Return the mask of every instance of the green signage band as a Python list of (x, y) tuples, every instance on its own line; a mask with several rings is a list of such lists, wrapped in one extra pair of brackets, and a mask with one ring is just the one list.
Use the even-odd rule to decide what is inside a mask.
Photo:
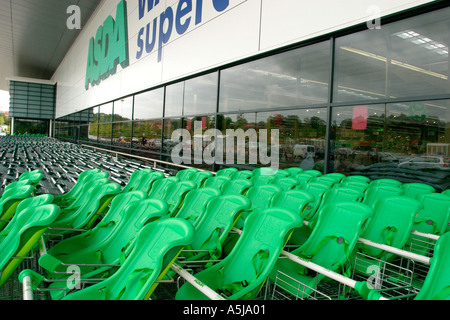
[(127, 6), (126, 0), (122, 0), (118, 5), (116, 11), (116, 16), (115, 20), (110, 16), (107, 17), (102, 25), (98, 27), (95, 37), (90, 38), (89, 45), (85, 83), (85, 89), (88, 90), (90, 85), (92, 86), (97, 85), (111, 75), (116, 73), (117, 65), (120, 64), (122, 68), (126, 68), (129, 64), (128, 41)]

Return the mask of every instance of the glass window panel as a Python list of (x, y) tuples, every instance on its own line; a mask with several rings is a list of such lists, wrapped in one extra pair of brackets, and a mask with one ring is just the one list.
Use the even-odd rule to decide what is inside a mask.
[(107, 123), (109, 124), (99, 124), (99, 128), (98, 141), (103, 144), (110, 144), (111, 142), (111, 132), (112, 128), (111, 127), (111, 123)]
[(448, 188), (448, 167), (450, 163), (450, 100), (439, 100), (437, 101), (420, 101), (408, 103), (400, 103), (334, 108), (332, 114), (331, 157), (330, 166), (333, 171), (354, 174), (366, 175), (372, 179), (393, 178), (405, 183), (412, 182), (420, 182), (432, 185), (438, 192)]
[(165, 117), (180, 116), (182, 115), (183, 106), (184, 86), (184, 82), (180, 82), (166, 87), (165, 110)]
[(173, 132), (178, 129), (182, 129), (183, 127), (183, 119), (181, 118), (177, 118), (173, 119), (165, 119), (164, 122), (164, 127), (162, 153), (170, 154), (174, 146), (176, 146), (179, 142), (179, 140), (173, 140), (172, 137)]
[(185, 82), (184, 95), (184, 104), (183, 115), (196, 115), (214, 113), (216, 112), (217, 98), (218, 72), (191, 79)]
[(126, 97), (128, 98), (118, 100), (114, 102), (114, 112), (113, 121), (125, 121), (130, 120), (132, 119), (133, 101), (133, 97)]
[(448, 36), (450, 29), (447, 18), (450, 14), (450, 9), (446, 8), (439, 11), (429, 13), (382, 26), (379, 30), (367, 30), (341, 37), (336, 39), (336, 61), (334, 93), (334, 102), (341, 102), (388, 99), (392, 98), (411, 97), (446, 94), (450, 93), (449, 78), (449, 64), (448, 49), (450, 40)]
[(300, 167), (306, 170), (313, 169), (324, 171), (325, 140), (326, 134), (327, 112), (326, 108), (313, 108), (311, 109), (305, 109), (276, 112), (262, 112), (256, 114), (256, 122), (258, 130), (265, 129), (269, 131), (274, 129), (278, 130), (279, 140), (279, 167), (282, 169), (290, 167)]
[(282, 107), (304, 106), (327, 103), (328, 97), (328, 88), (330, 65), (330, 46), (329, 41), (285, 52), (226, 69), (221, 72), (219, 110), (223, 112), (245, 110), (272, 109)]
[(88, 132), (89, 130), (89, 140), (93, 142), (97, 142), (98, 140), (98, 135), (99, 125), (97, 124), (90, 124), (89, 127)]
[(92, 110), (92, 120), (91, 118), (90, 123), (98, 123), (99, 119), (99, 107), (93, 107)]
[(133, 134), (132, 145), (134, 149), (144, 150), (148, 151), (157, 152), (161, 152), (161, 144), (162, 122), (161, 118), (156, 120), (138, 121), (133, 122)]
[(164, 88), (158, 89), (142, 93), (135, 96), (134, 107), (134, 120), (143, 120), (157, 118), (162, 118), (163, 114)]
[(132, 123), (130, 122), (123, 122), (121, 123), (114, 123), (112, 126), (113, 131), (112, 132), (112, 141), (113, 145), (123, 147), (129, 147), (131, 142), (131, 129)]
[(341, 172), (345, 174), (349, 174), (359, 167), (371, 165), (377, 162), (375, 158), (376, 153), (382, 151), (383, 142), (386, 133), (385, 126), (385, 104), (368, 105), (333, 108), (332, 115), (330, 151), (330, 167), (332, 172)]
[(101, 105), (99, 108), (99, 122), (101, 123), (110, 122), (112, 121), (113, 107), (113, 103), (109, 103), (107, 104)]

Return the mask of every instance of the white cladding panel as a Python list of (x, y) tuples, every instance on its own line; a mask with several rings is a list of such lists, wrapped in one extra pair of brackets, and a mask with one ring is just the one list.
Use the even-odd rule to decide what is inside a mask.
[[(115, 74), (102, 81), (99, 85), (85, 89), (85, 80), (89, 43), (90, 37), (95, 37), (97, 30), (109, 15), (115, 19), (117, 5), (120, 0), (103, 0), (68, 52), (52, 79), (58, 84), (56, 111), (56, 118), (109, 101), (170, 81), (266, 51), (321, 35), (367, 21), (377, 13), (382, 16), (411, 8), (432, 1), (428, 0), (346, 0), (342, 1), (330, 0), (305, 1), (301, 0), (228, 0), (192, 0), (183, 0), (183, 5), (178, 9), (179, 0), (162, 0), (150, 11), (144, 10), (143, 16), (139, 20), (139, 4), (141, 0), (127, 0), (127, 13), (129, 48), (129, 66), (123, 69), (119, 65)], [(146, 27), (149, 23), (149, 39), (151, 43), (154, 19), (156, 19), (156, 36), (153, 49), (147, 53), (145, 49), (146, 35)], [(161, 25), (161, 16), (170, 6), (174, 16), (171, 30), (167, 20)], [(188, 27), (179, 35), (176, 26), (177, 12), (183, 9), (185, 13), (178, 22)], [(160, 41), (162, 32), (171, 36), (166, 43)], [(216, 2), (220, 4), (227, 5), (225, 11), (212, 5)], [(187, 8), (186, 2), (192, 4), (191, 8)], [(142, 55), (137, 54), (142, 49)]]

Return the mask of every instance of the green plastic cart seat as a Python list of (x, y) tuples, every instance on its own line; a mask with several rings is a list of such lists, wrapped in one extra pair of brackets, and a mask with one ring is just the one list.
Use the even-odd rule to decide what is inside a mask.
[(344, 181), (334, 186), (337, 188), (344, 187), (353, 189), (358, 191), (362, 193), (366, 193), (365, 192), (369, 186), (369, 184), (363, 182), (355, 181)]
[(253, 183), (248, 179), (236, 178), (224, 183), (221, 190), (223, 195), (245, 195), (252, 186), (253, 188)]
[(295, 176), (295, 177), (299, 182), (300, 185), (303, 186), (307, 184), (313, 179), (314, 179), (314, 176), (310, 174), (300, 173)]
[(370, 186), (388, 186), (399, 187), (403, 184), (400, 181), (392, 179), (378, 179), (371, 182), (370, 181)]
[[(186, 257), (186, 260), (215, 259), (220, 259), (222, 252), (222, 244), (230, 231), (234, 223), (242, 212), (250, 207), (250, 202), (245, 196), (239, 195), (224, 195), (213, 197), (206, 206), (205, 213), (201, 217), (195, 228), (195, 236), (191, 244), (185, 249), (196, 250), (198, 251), (193, 253), (187, 252), (182, 252), (180, 256)], [(199, 251), (201, 250), (206, 250), (209, 252)]]
[(430, 269), (429, 269), (423, 285), (419, 293), (416, 295), (415, 300), (450, 300), (450, 249), (450, 233), (447, 232), (439, 238), (435, 246), (433, 256), (430, 260)]
[(441, 193), (448, 196), (450, 196), (450, 189), (448, 189), (444, 191)]
[(79, 176), (74, 186), (66, 193), (60, 196), (56, 196), (54, 200), (54, 204), (56, 204), (62, 208), (70, 205), (78, 199), (85, 192), (92, 186), (96, 184), (105, 184), (109, 182), (108, 173), (93, 169), (88, 171), (83, 171)]
[(148, 299), (157, 285), (156, 281), (162, 278), (183, 247), (191, 243), (194, 236), (194, 231), (192, 225), (188, 222), (181, 219), (173, 218), (156, 221), (148, 224), (141, 230), (136, 240), (134, 249), (116, 273), (107, 279), (101, 282), (66, 296), (63, 300), (137, 300)]
[(99, 176), (98, 178), (90, 180), (85, 181), (80, 185), (80, 189), (70, 197), (64, 199), (60, 199), (56, 196), (53, 203), (58, 205), (62, 209), (68, 209), (73, 210), (81, 207), (88, 199), (87, 194), (91, 191), (89, 190), (96, 186), (105, 185), (111, 182), (108, 178), (103, 177), (103, 175), (99, 173), (94, 176)]
[[(83, 186), (92, 176), (93, 179), (100, 178), (108, 178), (108, 174), (105, 172), (101, 173), (100, 169), (96, 168), (95, 169), (89, 170), (84, 171), (80, 173), (74, 186), (66, 193), (62, 195), (55, 197), (54, 203), (57, 204), (62, 201), (68, 198), (72, 198), (73, 199), (77, 197)], [(95, 175), (100, 173), (101, 177), (94, 177)]]
[(314, 201), (310, 203), (310, 204), (305, 210), (303, 217), (304, 220), (308, 221), (314, 216), (317, 211), (322, 200), (323, 195), (329, 188), (328, 186), (320, 183), (309, 183), (305, 185), (300, 185), (295, 189), (305, 191), (309, 193), (314, 197)]
[(153, 195), (149, 195), (150, 198), (157, 198), (166, 201), (169, 206), (169, 211), (172, 216), (176, 215), (179, 209), (183, 202), (185, 197), (188, 192), (197, 188), (196, 184), (192, 181), (179, 181), (169, 187), (166, 193), (162, 194), (162, 197), (160, 198)]
[(371, 182), (370, 178), (366, 177), (367, 176), (357, 175), (350, 175), (352, 176), (348, 176), (342, 179), (341, 182), (347, 182), (354, 181), (361, 182), (369, 184)]
[(373, 186), (369, 185), (365, 192), (363, 201), (361, 202), (373, 208), (376, 202), (380, 199), (393, 196), (399, 196), (404, 195), (404, 191), (401, 188), (392, 186)]
[[(63, 228), (80, 229), (85, 228), (89, 229), (99, 217), (99, 216), (110, 203), (115, 196), (120, 193), (121, 189), (120, 185), (116, 183), (107, 183), (109, 184), (95, 186), (88, 191), (88, 194), (82, 195), (87, 197), (87, 200), (77, 210), (67, 209), (62, 209), (59, 217), (51, 226), (51, 228)], [(72, 231), (66, 230), (52, 230), (52, 233), (63, 234), (69, 233)]]
[(219, 190), (221, 190), (223, 186), (226, 182), (231, 181), (231, 178), (227, 176), (223, 175), (219, 176), (216, 175), (216, 176), (208, 178), (205, 182), (203, 186), (204, 187), (215, 188)]
[(17, 187), (27, 185), (32, 185), (31, 180), (25, 179), (17, 181), (13, 182), (12, 182), (6, 186), (2, 195), (8, 190)]
[[(342, 203), (329, 204), (321, 207), (318, 213), (318, 221), (310, 236), (302, 246), (290, 252), (304, 259), (310, 261), (330, 270), (337, 272), (341, 272), (356, 244), (363, 226), (366, 221), (373, 215), (373, 211), (370, 207), (358, 202), (340, 202)], [(300, 293), (304, 291), (307, 295), (312, 292), (312, 288), (316, 288), (325, 276), (311, 271), (304, 267), (288, 259), (279, 259), (270, 274), (270, 281), (274, 284), (278, 270), (291, 278), (283, 278), (287, 283), (277, 282), (283, 288), (294, 295), (299, 293), (294, 289), (299, 287)]]
[(337, 183), (338, 183), (336, 179), (332, 177), (328, 177), (324, 175), (320, 176), (319, 176), (312, 179), (311, 182), (315, 182), (325, 184), (329, 186), (329, 188), (331, 188)]
[(207, 179), (213, 177), (213, 174), (209, 171), (200, 171), (196, 173), (195, 174), (190, 181), (192, 181), (196, 184), (197, 188), (201, 188)]
[(11, 188), (4, 192), (0, 200), (0, 230), (3, 229), (10, 219), (13, 217), (20, 202), (29, 197), (33, 195), (34, 187), (30, 185), (25, 185), (23, 186), (18, 186)]
[(328, 173), (323, 176), (335, 179), (337, 183), (340, 183), (346, 176), (344, 174), (340, 173)]
[(274, 196), (282, 192), (283, 191), (280, 187), (276, 185), (269, 184), (265, 185), (255, 186), (251, 187), (246, 194), (246, 196), (251, 202), (251, 210), (260, 209), (264, 209), (269, 207), (272, 200)]
[(282, 188), (282, 190), (287, 190), (294, 189), (298, 184), (299, 186), (299, 181), (296, 179), (292, 177), (285, 177), (277, 180), (274, 183)]
[(437, 235), (443, 235), (446, 230), (450, 215), (450, 197), (444, 195), (439, 193), (430, 193), (417, 196), (417, 200), (423, 204), (423, 209), (419, 211), (419, 212), (414, 222), (413, 230), (419, 231), (425, 233), (429, 233)]
[(294, 177), (303, 172), (303, 169), (299, 167), (289, 167), (291, 168), (286, 168), (285, 171), (288, 171), (292, 177)]
[[(404, 196), (394, 196), (392, 197), (380, 199), (374, 206), (374, 216), (370, 218), (361, 234), (361, 238), (369, 240), (373, 242), (386, 245), (400, 249), (405, 245), (410, 235), (415, 217), (418, 212), (422, 208), (422, 204), (417, 200)], [(386, 254), (383, 250), (358, 243), (356, 247), (358, 251), (375, 258), (382, 258), (388, 262), (393, 255)]]
[(205, 211), (206, 206), (212, 198), (220, 195), (220, 191), (216, 189), (210, 188), (203, 188), (199, 189), (195, 189), (188, 192), (185, 197), (182, 205), (180, 209), (176, 214), (175, 217), (182, 218), (191, 222), (195, 227), (199, 221), (199, 220)]
[(233, 179), (250, 179), (254, 175), (252, 171), (248, 170), (241, 170), (236, 172), (230, 177)]
[[(357, 190), (352, 189), (344, 187), (334, 188), (328, 190), (323, 194), (319, 208), (324, 206), (328, 204), (335, 204), (343, 202), (358, 202), (362, 201), (363, 197), (363, 193)], [(310, 223), (317, 220), (317, 215), (316, 215), (309, 219), (310, 227), (314, 226)]]
[(277, 194), (273, 197), (271, 202), (270, 207), (280, 207), (289, 209), (301, 216), (303, 221), (303, 215), (305, 210), (314, 200), (314, 196), (310, 193), (306, 191), (298, 190), (287, 190)]
[[(251, 300), (257, 295), (273, 266), (276, 262), (285, 244), (285, 240), (291, 231), (302, 224), (301, 217), (290, 210), (282, 208), (270, 208), (256, 211), (249, 215), (245, 222), (243, 231), (231, 253), (218, 263), (194, 275), (203, 283), (219, 293), (223, 293), (231, 300)], [(203, 300), (208, 298), (189, 283), (186, 283), (176, 292), (175, 300)]]
[(221, 176), (225, 176), (226, 177), (231, 178), (234, 173), (238, 172), (238, 169), (233, 167), (228, 167), (230, 168), (224, 168), (217, 171), (216, 174), (217, 177)]
[(323, 175), (321, 171), (310, 169), (312, 170), (304, 170), (303, 173), (309, 175), (313, 177), (318, 177)]
[[(122, 227), (127, 226), (125, 217), (137, 218), (133, 214), (132, 210), (129, 208), (132, 203), (145, 201), (147, 195), (141, 191), (130, 191), (130, 192), (118, 195), (111, 201), (110, 208), (104, 218), (93, 228), (80, 234), (61, 241), (49, 249), (48, 253), (56, 257), (60, 255), (62, 256), (78, 252), (93, 246), (100, 246), (106, 241), (110, 241), (109, 238), (115, 235), (113, 231), (121, 230)], [(165, 205), (166, 209), (167, 211), (167, 205)]]
[(260, 186), (268, 184), (271, 184), (276, 182), (277, 178), (275, 175), (267, 175), (257, 174), (259, 175), (254, 175), (254, 176), (250, 178), (250, 180), (253, 184), (253, 186)]
[(276, 172), (273, 168), (269, 167), (261, 167), (253, 169), (253, 176), (258, 176), (267, 175), (272, 176), (276, 174)]
[(1, 287), (5, 282), (17, 268), (23, 260), (12, 257), (25, 257), (36, 244), (42, 235), (47, 229), (50, 224), (56, 219), (59, 214), (60, 209), (56, 205), (50, 204), (45, 205), (29, 207), (17, 213), (8, 225), (7, 229), (0, 232), (0, 268), (1, 272), (0, 285)]
[(38, 168), (37, 170), (36, 170), (25, 172), (19, 176), (19, 181), (24, 180), (29, 180), (31, 181), (31, 185), (36, 186), (42, 179), (44, 177), (42, 173)]
[(402, 190), (404, 191), (405, 195), (412, 198), (417, 198), (415, 197), (422, 194), (433, 193), (436, 191), (435, 188), (429, 185), (422, 183), (406, 183), (401, 186)]
[[(58, 274), (54, 272), (66, 272), (68, 267), (61, 264), (95, 264), (106, 265), (97, 267), (91, 266), (80, 266), (80, 278), (85, 279), (102, 277), (116, 270), (112, 265), (116, 265), (123, 262), (134, 248), (134, 241), (140, 230), (147, 224), (157, 220), (163, 217), (167, 217), (168, 207), (164, 201), (156, 199), (146, 199), (144, 200), (136, 200), (126, 205), (118, 222), (110, 226), (111, 223), (97, 226), (90, 232), (84, 233), (60, 242), (39, 259), (39, 264), (49, 272), (48, 277), (54, 279), (66, 279), (71, 276)], [(64, 294), (70, 290), (66, 284), (59, 281), (50, 285), (50, 288), (64, 288), (64, 290), (58, 290), (51, 293), (54, 300), (61, 299)], [(109, 233), (105, 238), (100, 238), (104, 233), (103, 227), (108, 227)]]
[(275, 172), (275, 175), (278, 180), (283, 178), (290, 177), (291, 175), (291, 173), (289, 171), (280, 169)]
[(134, 171), (131, 175), (129, 180), (122, 190), (122, 193), (139, 190), (148, 193), (150, 190), (152, 185), (156, 180), (165, 178), (163, 172), (154, 172), (150, 169), (145, 169)]
[(177, 172), (176, 177), (181, 181), (191, 181), (193, 178), (195, 174), (199, 172), (199, 170), (195, 168), (190, 168), (188, 169), (184, 169)]
[(164, 197), (174, 185), (180, 181), (180, 179), (176, 177), (166, 177), (166, 178), (155, 181), (149, 193), (149, 197), (154, 198), (161, 199), (165, 198)]

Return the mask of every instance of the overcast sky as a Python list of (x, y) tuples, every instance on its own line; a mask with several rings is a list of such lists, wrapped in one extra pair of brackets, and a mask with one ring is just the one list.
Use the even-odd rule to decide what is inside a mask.
[(7, 91), (0, 90), (0, 111), (9, 111), (9, 92)]

